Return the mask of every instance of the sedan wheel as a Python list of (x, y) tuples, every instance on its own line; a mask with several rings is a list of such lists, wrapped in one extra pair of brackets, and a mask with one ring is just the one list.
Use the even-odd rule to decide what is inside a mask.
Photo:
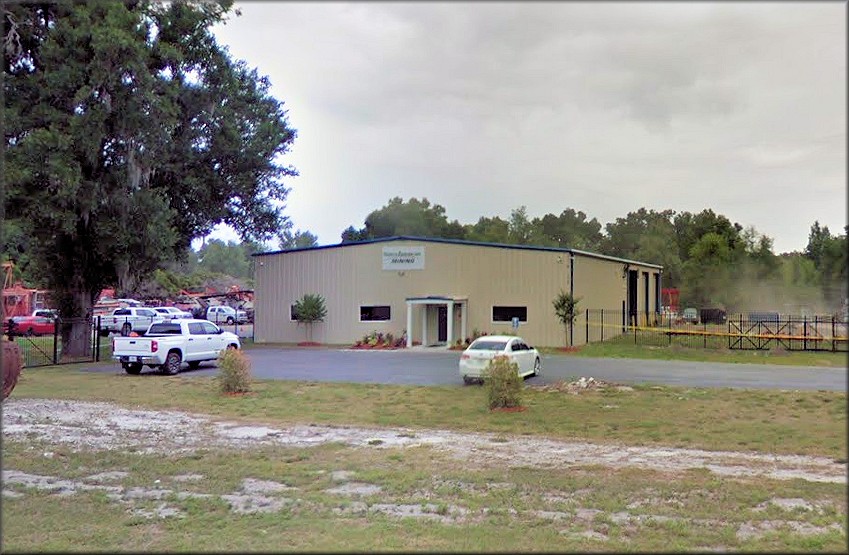
[(227, 317), (226, 322), (226, 324), (230, 325), (234, 324), (234, 319), (231, 317)]
[(536, 358), (534, 363), (533, 376), (539, 376), (541, 371), (541, 362), (539, 358)]

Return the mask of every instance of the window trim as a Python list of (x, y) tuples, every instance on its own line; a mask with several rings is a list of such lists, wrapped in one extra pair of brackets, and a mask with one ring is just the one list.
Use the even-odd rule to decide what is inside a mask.
[[(392, 308), (391, 304), (358, 304), (358, 314), (359, 322), (362, 323), (376, 324), (379, 323), (387, 323), (392, 321)], [(388, 318), (384, 319), (366, 320), (362, 319), (362, 312), (363, 308), (375, 308), (378, 307), (384, 307), (388, 309), (389, 313)]]
[(517, 305), (491, 305), (490, 315), (492, 324), (512, 324), (512, 317), (508, 320), (495, 320), (495, 316), (494, 312), (496, 308), (517, 308), (525, 310), (525, 319), (523, 320), (520, 315), (520, 325), (528, 322), (528, 305), (521, 306)]

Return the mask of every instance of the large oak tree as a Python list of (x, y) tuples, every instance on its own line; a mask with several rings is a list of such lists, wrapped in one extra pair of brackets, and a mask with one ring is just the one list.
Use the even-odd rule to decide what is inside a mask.
[(210, 27), (225, 20), (233, 2), (224, 0), (213, 2), (107, 1), (3, 4), (4, 30), (5, 218), (27, 238), (17, 245), (27, 253), (6, 253), (13, 258), (25, 258), (42, 285), (51, 289), (63, 317), (86, 315), (102, 287), (118, 283), (118, 291), (126, 291), (164, 261), (183, 255), (192, 239), (207, 234), (218, 222), (232, 225), (244, 239), (263, 241), (273, 236), (286, 221), (281, 208), (289, 190), (281, 179), (298, 174), (280, 161), (296, 136), (281, 102), (270, 96), (268, 80), (232, 57), (215, 39)]

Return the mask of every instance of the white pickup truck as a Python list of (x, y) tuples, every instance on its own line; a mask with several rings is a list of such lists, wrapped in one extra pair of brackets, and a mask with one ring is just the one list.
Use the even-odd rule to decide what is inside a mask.
[(107, 336), (110, 332), (128, 336), (133, 332), (142, 333), (153, 323), (165, 321), (164, 317), (152, 308), (142, 307), (127, 307), (115, 309), (110, 316), (101, 317), (101, 325), (100, 330), (102, 336)]
[(188, 363), (189, 368), (197, 368), (202, 361), (215, 360), (221, 351), (230, 348), (241, 348), (239, 337), (232, 333), (222, 330), (209, 321), (196, 319), (179, 319), (166, 322), (158, 322), (150, 325), (143, 337), (133, 337), (115, 336), (112, 341), (112, 358), (120, 362), (127, 374), (139, 374), (144, 366), (157, 367), (166, 373), (172, 375), (177, 374), (180, 370), (182, 363)]

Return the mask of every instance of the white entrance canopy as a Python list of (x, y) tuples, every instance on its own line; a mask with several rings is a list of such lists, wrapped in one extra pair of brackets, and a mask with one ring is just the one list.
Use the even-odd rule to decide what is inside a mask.
[[(467, 319), (465, 306), (467, 303), (467, 297), (429, 296), (424, 297), (411, 297), (406, 299), (407, 309), (407, 334), (406, 345), (408, 348), (412, 347), (412, 334), (413, 319), (412, 315), (413, 305), (424, 305), (425, 307), (434, 305), (447, 307), (447, 346), (449, 349), (453, 342), (453, 337), (454, 333), (453, 326), (453, 310), (455, 305), (461, 306), (461, 337), (466, 338), (466, 325)], [(427, 310), (422, 310), (422, 345), (427, 345)]]

